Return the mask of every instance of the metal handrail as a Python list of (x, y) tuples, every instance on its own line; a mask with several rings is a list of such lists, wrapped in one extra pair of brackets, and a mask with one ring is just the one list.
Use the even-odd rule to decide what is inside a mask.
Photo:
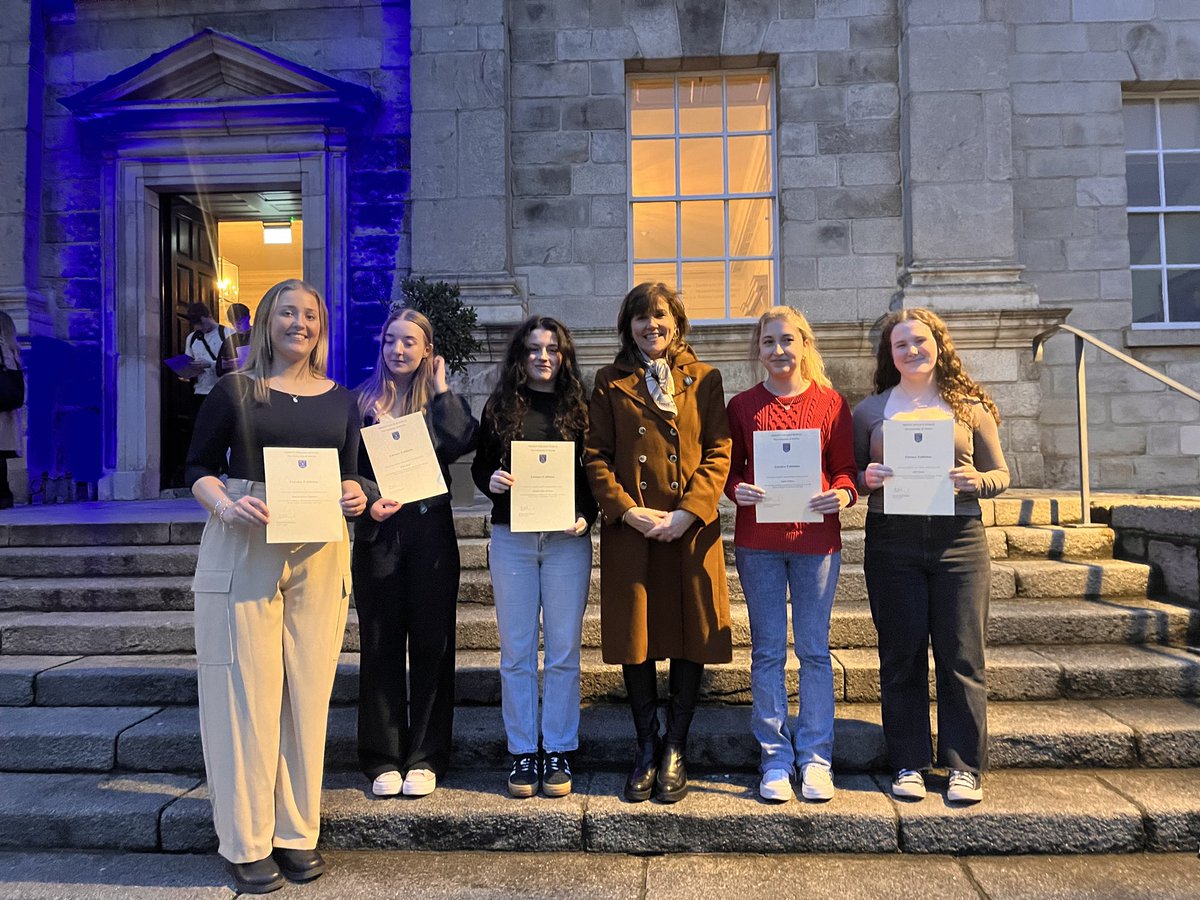
[(1059, 332), (1066, 332), (1074, 335), (1078, 426), (1078, 442), (1080, 458), (1080, 488), (1082, 527), (1093, 526), (1090, 513), (1090, 472), (1088, 442), (1087, 393), (1086, 389), (1084, 345), (1089, 344), (1137, 370), (1200, 403), (1200, 393), (1183, 385), (1128, 355), (1116, 349), (1086, 332), (1066, 324), (1058, 324), (1034, 337), (1032, 344), (1034, 362), (1042, 362), (1044, 342)]

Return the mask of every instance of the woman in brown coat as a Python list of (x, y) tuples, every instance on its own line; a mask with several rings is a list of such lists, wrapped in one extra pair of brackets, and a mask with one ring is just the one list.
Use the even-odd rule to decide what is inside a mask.
[[(730, 439), (720, 372), (699, 362), (685, 341), (689, 321), (677, 293), (662, 284), (642, 283), (626, 295), (617, 318), (621, 349), (614, 363), (598, 371), (591, 403), (585, 462), (590, 484), (601, 511), (601, 584), (602, 646), (604, 662), (622, 665), (638, 740), (637, 757), (624, 789), (626, 800), (645, 801), (656, 788), (659, 800), (674, 803), (686, 794), (685, 746), (705, 663), (729, 662), (732, 654), (727, 585), (717, 505), (730, 464)], [(670, 658), (670, 694), (665, 741), (659, 735), (655, 660)]]

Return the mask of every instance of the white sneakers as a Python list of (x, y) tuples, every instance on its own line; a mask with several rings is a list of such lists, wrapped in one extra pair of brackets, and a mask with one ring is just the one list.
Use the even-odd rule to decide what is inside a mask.
[(374, 779), (372, 786), (372, 792), (375, 796), (386, 797), (396, 796), (401, 793), (403, 778), (397, 770), (392, 770), (383, 773)]
[(426, 796), (432, 793), (436, 786), (436, 775), (430, 770), (423, 767), (410, 770), (406, 777), (402, 777), (398, 771), (392, 770), (380, 774), (372, 783), (372, 792), (375, 796), (390, 797), (402, 794), (406, 796), (419, 797)]
[(948, 802), (957, 803), (976, 803), (981, 801), (983, 796), (981, 778), (979, 774), (962, 770), (950, 770), (946, 798)]
[(764, 799), (772, 801), (790, 801), (794, 796), (791, 780), (791, 774), (789, 770), (777, 768), (769, 770), (763, 774), (759, 787), (760, 796)]
[[(981, 776), (977, 773), (952, 769), (949, 773), (946, 800), (951, 803), (976, 803), (981, 801), (983, 796)], [(927, 794), (923, 776), (918, 770), (902, 769), (895, 776), (891, 785), (891, 792), (894, 797), (906, 800), (923, 800)]]
[[(817, 763), (810, 763), (801, 767), (801, 794), (805, 800), (827, 801), (833, 798), (835, 792), (830, 767)], [(790, 769), (774, 768), (764, 772), (759, 785), (759, 793), (762, 798), (771, 801), (790, 801), (794, 796)]]
[(422, 797), (431, 794), (436, 786), (436, 776), (432, 771), (426, 768), (416, 768), (409, 771), (404, 779), (402, 789), (403, 795), (413, 797)]
[(891, 787), (891, 792), (894, 797), (907, 800), (923, 800), (926, 796), (926, 790), (923, 776), (919, 771), (908, 769), (902, 769), (895, 775)]
[(817, 763), (811, 763), (803, 766), (801, 771), (802, 781), (801, 793), (806, 800), (829, 801), (834, 797), (835, 790), (830, 767)]

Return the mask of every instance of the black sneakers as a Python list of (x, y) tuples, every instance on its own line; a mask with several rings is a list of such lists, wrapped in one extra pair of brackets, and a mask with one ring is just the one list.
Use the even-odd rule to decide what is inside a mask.
[(514, 797), (525, 798), (534, 796), (537, 792), (540, 782), (537, 753), (527, 753), (514, 756), (508, 780), (508, 791)]
[(543, 765), (542, 790), (546, 797), (561, 797), (570, 793), (572, 789), (572, 776), (568, 756), (564, 753), (549, 752), (545, 754)]

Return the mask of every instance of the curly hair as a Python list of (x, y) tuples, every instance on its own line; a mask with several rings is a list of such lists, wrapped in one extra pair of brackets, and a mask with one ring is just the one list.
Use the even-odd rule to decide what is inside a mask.
[(1001, 414), (987, 391), (979, 385), (966, 373), (944, 321), (930, 310), (913, 306), (890, 313), (883, 319), (877, 352), (877, 364), (874, 376), (874, 393), (878, 394), (900, 383), (900, 374), (892, 358), (891, 336), (895, 326), (904, 321), (920, 322), (929, 328), (937, 348), (937, 358), (934, 374), (940, 396), (951, 409), (956, 420), (969, 424), (972, 418), (971, 405), (977, 402), (999, 423)]
[(524, 392), (518, 389), (528, 384), (526, 363), (529, 353), (526, 342), (532, 332), (540, 329), (552, 333), (558, 346), (560, 365), (554, 383), (555, 413), (554, 424), (563, 440), (577, 440), (582, 438), (588, 428), (588, 408), (582, 380), (579, 372), (573, 341), (567, 327), (554, 318), (534, 315), (528, 318), (515, 329), (509, 339), (504, 357), (497, 368), (497, 383), (488, 400), (485, 413), (494, 432), (500, 440), (502, 457), (507, 460), (510, 443), (521, 438), (522, 426), (529, 404)]

